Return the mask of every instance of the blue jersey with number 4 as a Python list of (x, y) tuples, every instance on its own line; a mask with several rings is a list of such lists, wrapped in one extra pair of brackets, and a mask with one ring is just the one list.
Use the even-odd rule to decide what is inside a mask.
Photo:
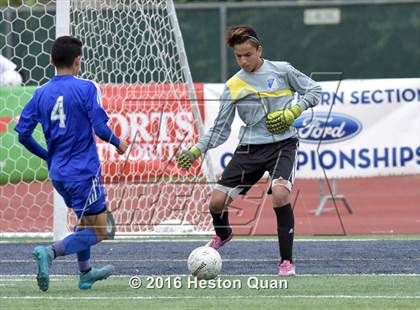
[(100, 164), (94, 136), (93, 126), (108, 121), (109, 117), (101, 106), (101, 95), (98, 86), (92, 81), (77, 78), (71, 75), (54, 76), (50, 81), (36, 90), (33, 96), (23, 109), (18, 123), (15, 129), (20, 135), (31, 135), (37, 124), (41, 123), (48, 150), (48, 165), (50, 179), (57, 181), (82, 181), (100, 175)]

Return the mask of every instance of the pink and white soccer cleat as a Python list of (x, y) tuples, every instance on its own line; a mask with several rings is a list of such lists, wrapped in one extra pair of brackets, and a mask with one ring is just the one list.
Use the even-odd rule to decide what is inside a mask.
[(224, 240), (222, 240), (219, 236), (215, 235), (212, 238), (206, 245), (206, 246), (211, 247), (216, 250), (217, 250), (228, 242), (233, 238), (233, 232), (231, 232), (228, 238)]
[(289, 260), (284, 260), (283, 262), (279, 263), (278, 268), (279, 266), (279, 270), (278, 275), (281, 276), (296, 276), (295, 267)]

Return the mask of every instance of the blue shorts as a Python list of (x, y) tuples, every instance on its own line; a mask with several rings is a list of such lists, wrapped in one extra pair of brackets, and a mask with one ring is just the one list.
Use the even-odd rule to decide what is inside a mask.
[(83, 215), (93, 215), (101, 213), (106, 210), (104, 186), (102, 185), (100, 177), (93, 177), (92, 179), (84, 181), (72, 181), (68, 182), (58, 181), (52, 181), (54, 187), (63, 198), (67, 206), (68, 207), (73, 209), (79, 219)]

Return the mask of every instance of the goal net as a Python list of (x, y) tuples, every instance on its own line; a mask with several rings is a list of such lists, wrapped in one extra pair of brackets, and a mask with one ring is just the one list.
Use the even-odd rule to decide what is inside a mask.
[[(55, 237), (60, 237), (70, 231), (75, 221), (74, 215), (66, 209), (61, 198), (56, 194), (47, 178), (46, 165), (21, 147), (13, 130), (20, 112), (36, 86), (46, 82), (54, 74), (54, 70), (47, 62), (52, 42), (56, 36), (69, 34), (80, 38), (84, 45), (83, 49), (81, 77), (93, 80), (100, 85), (104, 107), (110, 117), (110, 125), (119, 136), (131, 143), (129, 155), (119, 156), (113, 146), (97, 140), (98, 151), (102, 165), (102, 176), (106, 191), (108, 209), (113, 213), (116, 225), (117, 234), (141, 234), (206, 233), (211, 230), (211, 217), (208, 212), (208, 200), (214, 178), (208, 154), (203, 161), (198, 161), (188, 172), (176, 166), (175, 155), (180, 149), (193, 145), (202, 133), (203, 93), (199, 86), (193, 86), (182, 38), (172, 1), (132, 0), (79, 0), (48, 2), (38, 0), (34, 5), (9, 6), (0, 9), (3, 18), (0, 22), (8, 30), (0, 32), (0, 53), (17, 65), (17, 69), (24, 73), (23, 87), (1, 87), (2, 103), (0, 117), (6, 116), (5, 133), (0, 133), (1, 145), (0, 225), (2, 233), (50, 233), (54, 230)], [(34, 137), (42, 141), (41, 131), (38, 127)], [(51, 218), (54, 209), (56, 218)], [(16, 103), (11, 107), (10, 100)]]

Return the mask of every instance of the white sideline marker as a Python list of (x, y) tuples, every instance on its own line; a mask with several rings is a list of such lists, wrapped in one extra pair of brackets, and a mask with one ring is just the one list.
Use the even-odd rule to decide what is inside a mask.
[(18, 299), (41, 300), (128, 300), (149, 300), (153, 299), (156, 300), (196, 299), (248, 299), (255, 299), (259, 298), (266, 299), (296, 299), (300, 298), (311, 299), (420, 299), (420, 295), (391, 296), (389, 295), (371, 295), (373, 296), (365, 295), (285, 295), (280, 294), (276, 295), (252, 295), (254, 296), (246, 295), (224, 296), (129, 296), (121, 297), (99, 296), (63, 297), (65, 296), (0, 296), (0, 299)]
[[(420, 275), (415, 273), (405, 274), (398, 273), (394, 274), (298, 274), (295, 278), (306, 277), (370, 277), (374, 277), (378, 276), (383, 277), (419, 277)], [(22, 275), (0, 275), (0, 282), (22, 282), (30, 280), (26, 278), (31, 278), (35, 281), (36, 274), (26, 274)], [(276, 274), (243, 274), (239, 275), (222, 275), (223, 278), (240, 277), (276, 277)], [(50, 281), (54, 281), (73, 280), (77, 275), (50, 275)], [(139, 274), (138, 276), (144, 277), (149, 276), (153, 277), (157, 276), (174, 277), (178, 276), (183, 277), (187, 277), (192, 275), (188, 274), (151, 274), (143, 275)], [(115, 275), (112, 275), (112, 278), (129, 278), (133, 275), (124, 275), (119, 274)]]

